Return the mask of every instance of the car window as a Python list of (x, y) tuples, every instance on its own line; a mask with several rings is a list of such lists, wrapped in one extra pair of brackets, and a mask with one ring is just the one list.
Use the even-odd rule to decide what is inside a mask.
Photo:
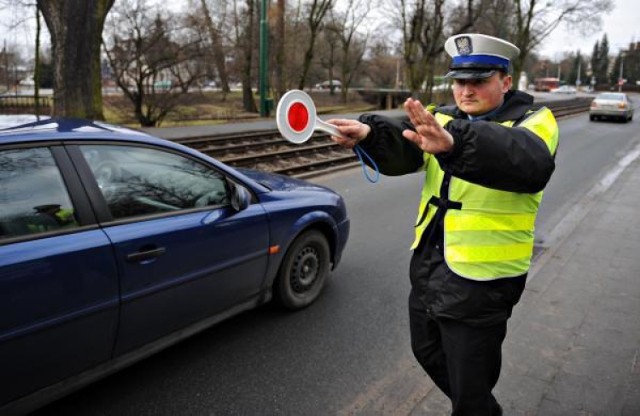
[(223, 175), (209, 167), (177, 154), (144, 147), (104, 145), (88, 145), (79, 147), (93, 173), (114, 219), (169, 212), (201, 207), (225, 205), (229, 204), (229, 190)]
[(624, 100), (624, 96), (620, 94), (618, 94), (605, 93), (597, 96), (598, 99), (609, 100), (623, 101)]
[(6, 238), (55, 231), (60, 229), (73, 228), (78, 226), (73, 206), (60, 172), (49, 148), (31, 148), (25, 149), (0, 150), (0, 241)]

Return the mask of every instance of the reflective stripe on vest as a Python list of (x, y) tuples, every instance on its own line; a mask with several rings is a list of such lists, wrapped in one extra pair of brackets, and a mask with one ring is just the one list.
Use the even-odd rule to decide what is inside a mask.
[[(490, 189), (452, 176), (448, 194), (443, 196), (447, 200), (461, 202), (461, 209), (447, 209), (444, 221), (444, 246), (445, 260), (449, 268), (458, 275), (475, 280), (491, 280), (522, 275), (528, 271), (533, 250), (535, 219), (542, 196), (542, 192), (534, 194), (517, 193)], [(411, 249), (416, 248), (426, 228), (435, 215), (436, 207), (428, 203), (433, 196), (440, 197), (440, 188), (444, 174), (439, 165), (428, 153), (424, 157), (426, 174), (421, 199), (416, 227), (416, 237)], [(549, 109), (543, 108), (529, 114), (517, 128), (525, 128), (533, 132), (545, 142), (551, 153), (555, 153), (558, 142), (558, 135), (556, 121)], [(452, 120), (451, 116), (435, 113), (436, 120), (443, 126)], [(499, 124), (509, 127), (513, 127), (514, 121), (508, 121)]]

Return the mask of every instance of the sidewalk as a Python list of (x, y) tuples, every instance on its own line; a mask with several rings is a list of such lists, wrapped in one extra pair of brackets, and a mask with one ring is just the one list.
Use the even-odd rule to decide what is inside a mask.
[[(591, 197), (585, 196), (575, 218), (568, 218), (563, 225), (570, 228), (568, 233), (562, 234), (565, 230), (557, 230), (557, 241), (540, 257), (531, 271), (527, 287), (520, 303), (515, 308), (503, 350), (503, 369), (495, 394), (503, 406), (505, 415), (548, 416), (574, 415), (579, 416), (640, 416), (640, 158), (636, 157), (625, 167), (620, 168), (620, 175), (609, 188)], [(438, 416), (451, 411), (449, 401), (435, 387), (410, 413), (416, 416)]]

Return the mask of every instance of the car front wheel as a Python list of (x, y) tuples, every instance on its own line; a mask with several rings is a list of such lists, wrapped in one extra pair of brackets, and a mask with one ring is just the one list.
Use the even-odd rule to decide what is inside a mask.
[(330, 267), (330, 250), (326, 237), (318, 231), (312, 230), (303, 233), (297, 237), (289, 248), (281, 265), (274, 287), (274, 294), (279, 303), (289, 309), (302, 309), (315, 301), (325, 285)]

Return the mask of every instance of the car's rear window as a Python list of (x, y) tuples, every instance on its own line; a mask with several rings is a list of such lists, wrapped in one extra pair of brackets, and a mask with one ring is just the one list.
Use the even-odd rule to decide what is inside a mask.
[(598, 99), (608, 100), (623, 101), (623, 95), (619, 94), (607, 93), (603, 93), (605, 94), (601, 94), (596, 97)]

